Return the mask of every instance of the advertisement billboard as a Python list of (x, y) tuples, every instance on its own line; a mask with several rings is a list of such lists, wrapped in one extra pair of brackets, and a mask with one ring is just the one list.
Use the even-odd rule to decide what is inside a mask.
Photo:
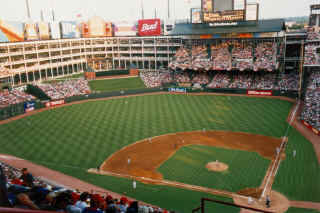
[(88, 20), (88, 27), (89, 37), (105, 37), (106, 35), (106, 22), (101, 18), (97, 16), (93, 17)]
[(24, 28), (25, 36), (26, 40), (38, 40), (39, 38), (37, 30), (37, 25), (31, 21), (30, 22), (26, 22), (24, 26)]
[(37, 27), (38, 25), (39, 37), (42, 40), (46, 40), (50, 39), (50, 36), (49, 27), (48, 23), (44, 22), (38, 22)]
[(59, 22), (51, 22), (50, 24), (51, 34), (51, 38), (54, 39), (60, 39), (61, 37), (60, 25)]
[(64, 22), (60, 22), (61, 26), (61, 31), (62, 38), (80, 38), (80, 31), (78, 26), (76, 22), (70, 21), (62, 21)]
[(114, 33), (113, 30), (113, 24), (110, 22), (106, 22), (105, 25), (105, 36), (108, 37), (112, 37)]
[(138, 23), (138, 35), (141, 36), (156, 36), (161, 35), (161, 23), (160, 19), (145, 19), (143, 20), (139, 20)]
[(201, 9), (199, 8), (191, 8), (191, 23), (193, 24), (197, 24), (202, 23), (201, 13)]
[(136, 24), (132, 22), (132, 23), (124, 21), (120, 22), (116, 22), (114, 25), (114, 32), (115, 36), (136, 36), (137, 34), (137, 29)]
[(21, 22), (9, 21), (5, 21), (0, 19), (0, 42), (15, 42), (24, 41), (24, 32), (23, 23)]
[(258, 4), (248, 4), (246, 8), (246, 21), (254, 21), (258, 20)]
[(25, 102), (24, 105), (24, 109), (26, 113), (29, 112), (36, 110), (35, 109), (35, 102), (33, 101), (31, 102)]

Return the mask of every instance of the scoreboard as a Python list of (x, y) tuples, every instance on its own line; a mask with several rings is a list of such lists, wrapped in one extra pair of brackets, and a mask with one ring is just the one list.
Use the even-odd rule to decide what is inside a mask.
[(247, 4), (247, 0), (201, 0), (201, 13), (202, 23), (236, 22), (247, 21), (258, 21), (258, 4)]

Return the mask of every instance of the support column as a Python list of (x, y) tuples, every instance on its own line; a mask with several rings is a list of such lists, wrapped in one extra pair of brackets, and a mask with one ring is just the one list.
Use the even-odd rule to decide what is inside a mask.
[(21, 85), (22, 83), (21, 76), (21, 72), (19, 70), (19, 79)]
[(29, 79), (27, 71), (24, 73), (26, 73), (26, 77), (27, 83), (29, 83)]

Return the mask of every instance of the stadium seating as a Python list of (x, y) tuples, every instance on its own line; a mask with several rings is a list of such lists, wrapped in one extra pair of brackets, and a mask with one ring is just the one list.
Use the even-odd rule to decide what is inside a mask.
[(191, 47), (184, 46), (179, 49), (169, 65), (170, 69), (179, 69), (184, 70), (188, 69), (195, 70), (231, 70), (233, 69), (242, 71), (247, 70), (255, 70), (253, 71), (263, 70), (272, 71), (278, 69), (279, 65), (278, 58), (281, 52), (280, 49), (281, 44), (279, 45), (274, 42), (262, 42), (254, 45), (253, 43), (241, 43), (237, 41), (230, 42), (224, 42), (210, 45), (211, 58), (209, 56), (207, 47), (203, 45), (194, 45)]
[(71, 213), (80, 212), (86, 212), (86, 208), (102, 210), (106, 212), (122, 213), (126, 213), (129, 208), (137, 207), (137, 212), (146, 212), (163, 213), (168, 211), (156, 207), (141, 205), (138, 202), (129, 200), (125, 197), (118, 198), (107, 195), (104, 196), (97, 193), (81, 192), (74, 190), (67, 189), (63, 187), (54, 185), (37, 177), (33, 177), (33, 186), (31, 187), (26, 186), (21, 177), (23, 173), (19, 170), (8, 165), (0, 162), (0, 169), (2, 168), (3, 172), (6, 177), (7, 181), (8, 198), (11, 205), (15, 208), (39, 210), (65, 212)]
[(43, 83), (38, 84), (38, 87), (44, 91), (52, 100), (57, 100), (62, 99), (73, 96), (89, 94), (91, 92), (88, 83), (88, 81), (83, 79), (78, 79), (76, 80), (71, 80), (61, 81), (56, 83), (46, 84), (41, 84)]
[(26, 93), (23, 90), (16, 88), (10, 91), (6, 90), (5, 90), (2, 92), (0, 92), (0, 108), (5, 107), (16, 104), (21, 103), (35, 99), (35, 97)]
[(308, 123), (315, 128), (320, 131), (320, 72), (316, 71), (311, 74), (309, 78), (306, 92), (304, 102), (303, 110), (300, 118)]
[(174, 72), (173, 71), (171, 75), (168, 71), (165, 72), (147, 72), (141, 73), (141, 77), (147, 87), (160, 87), (164, 83), (170, 83), (174, 82), (179, 85), (190, 83), (193, 87), (198, 88), (206, 87), (209, 88), (221, 88), (244, 89), (256, 89), (273, 90), (296, 91), (298, 90), (299, 77), (297, 73), (291, 73), (287, 74), (283, 73), (257, 72), (228, 72), (228, 71), (220, 73), (218, 72)]

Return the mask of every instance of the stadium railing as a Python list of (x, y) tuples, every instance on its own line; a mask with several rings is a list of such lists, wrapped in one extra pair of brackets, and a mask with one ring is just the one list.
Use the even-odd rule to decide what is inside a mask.
[(51, 213), (54, 211), (48, 211), (32, 210), (27, 209), (11, 208), (6, 208), (0, 207), (0, 213)]
[[(9, 119), (9, 118), (17, 116), (25, 113), (24, 103), (17, 103), (19, 104), (15, 104), (2, 108), (0, 108), (0, 121), (3, 120)], [(38, 101), (36, 101), (35, 104), (35, 109), (39, 109), (44, 107), (46, 106), (42, 103)]]
[(229, 206), (237, 208), (242, 208), (248, 210), (250, 210), (254, 212), (270, 213), (274, 213), (276, 212), (265, 210), (259, 209), (242, 205), (240, 205), (224, 201), (221, 201), (213, 199), (206, 198), (202, 198), (201, 201), (201, 206), (196, 208), (192, 210), (192, 213), (195, 213), (201, 211), (201, 213), (205, 213), (206, 212), (205, 207), (206, 202), (210, 202), (226, 206)]

